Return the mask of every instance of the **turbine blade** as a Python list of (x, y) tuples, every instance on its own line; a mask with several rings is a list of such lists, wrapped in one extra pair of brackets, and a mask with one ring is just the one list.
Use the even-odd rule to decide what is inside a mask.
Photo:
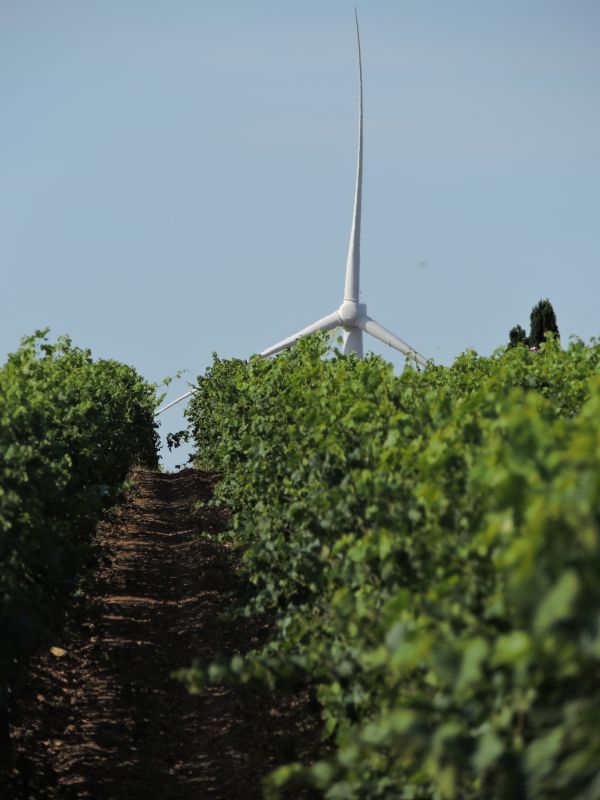
[(427, 361), (409, 345), (372, 318), (367, 317), (363, 324), (363, 329), (368, 333), (379, 340), (404, 354), (413, 358), (422, 366), (427, 366)]
[(344, 300), (359, 302), (360, 274), (360, 240), (361, 218), (362, 189), (363, 153), (363, 92), (360, 38), (357, 13), (355, 8), (356, 29), (358, 48), (359, 76), (359, 118), (358, 159), (353, 215), (345, 277)]
[(330, 330), (340, 325), (340, 321), (336, 312), (331, 313), (283, 340), (261, 352), (260, 355), (267, 357), (275, 354), (293, 345), (298, 339), (308, 335), (319, 330)]
[(189, 391), (185, 393), (173, 401), (164, 406), (155, 412), (155, 415), (159, 415), (165, 411), (193, 394), (197, 390), (194, 388)]

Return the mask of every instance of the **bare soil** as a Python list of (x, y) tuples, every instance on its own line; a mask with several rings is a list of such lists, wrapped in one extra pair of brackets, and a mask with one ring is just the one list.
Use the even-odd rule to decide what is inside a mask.
[[(262, 797), (261, 779), (277, 765), (293, 760), (312, 761), (319, 747), (318, 721), (305, 689), (286, 694), (236, 687), (210, 687), (193, 696), (170, 673), (197, 660), (208, 663), (219, 656), (245, 652), (265, 638), (266, 622), (259, 620), (230, 620), (221, 613), (231, 609), (245, 590), (236, 574), (234, 560), (228, 548), (198, 533), (218, 530), (224, 522), (216, 510), (194, 510), (194, 501), (212, 495), (213, 477), (190, 469), (172, 475), (139, 470), (133, 474), (135, 488), (98, 532), (101, 556), (83, 594), (69, 614), (53, 646), (36, 655), (19, 678), (10, 710), (9, 725), (12, 754), (1, 798), (120, 800), (252, 799)], [(293, 797), (310, 796), (295, 791)]]

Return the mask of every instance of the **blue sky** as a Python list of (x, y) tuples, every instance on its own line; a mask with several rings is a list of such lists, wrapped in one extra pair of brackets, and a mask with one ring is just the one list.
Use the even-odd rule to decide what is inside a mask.
[[(0, 347), (2, 357), (17, 346), (20, 336), (47, 325), (101, 356), (125, 360), (153, 381), (186, 367), (194, 377), (211, 361), (211, 354), (246, 357), (330, 311), (341, 299), (355, 176), (357, 75), (352, 2), (206, 2), (184, 0), (0, 1), (0, 94), (2, 101), (0, 192)], [(599, 336), (600, 258), (600, 4), (586, 0), (456, 0), (452, 3), (374, 0), (359, 4), (365, 83), (365, 170), (363, 204), (362, 291), (370, 313), (427, 356), (446, 364), (468, 346), (485, 355), (504, 342), (512, 324), (527, 325), (530, 309), (542, 296), (552, 299), (562, 335)], [(401, 367), (403, 359), (374, 341), (373, 348)], [(165, 430), (180, 428), (179, 410), (165, 419)]]

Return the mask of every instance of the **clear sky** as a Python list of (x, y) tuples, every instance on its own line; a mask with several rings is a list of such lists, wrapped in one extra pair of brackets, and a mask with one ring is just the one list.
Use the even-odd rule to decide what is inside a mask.
[[(214, 350), (224, 357), (249, 356), (335, 308), (341, 300), (355, 178), (357, 75), (353, 4), (342, 0), (204, 2), (200, 0), (0, 0), (0, 356), (16, 348), (20, 337), (44, 325), (103, 356), (131, 363), (152, 381), (188, 367), (191, 378), (204, 370)], [(446, 364), (468, 346), (488, 355), (518, 322), (526, 328), (531, 307), (543, 296), (552, 300), (563, 337), (600, 335), (600, 4), (595, 0), (372, 0), (358, 4), (363, 49), (365, 102), (365, 161), (362, 251), (362, 296), (372, 315), (427, 356)], [(371, 339), (372, 347), (401, 367), (403, 358)], [(181, 428), (181, 412), (170, 411), (164, 430)], [(169, 398), (186, 389), (181, 382), (169, 388)]]

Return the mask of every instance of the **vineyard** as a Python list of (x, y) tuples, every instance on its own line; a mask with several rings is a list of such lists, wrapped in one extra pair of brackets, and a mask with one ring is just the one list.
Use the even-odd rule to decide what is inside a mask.
[(600, 797), (600, 529), (600, 342), (572, 341), (566, 350), (551, 335), (536, 353), (521, 345), (484, 357), (466, 351), (449, 367), (406, 368), (399, 376), (379, 357), (342, 356), (319, 334), (272, 359), (215, 360), (199, 381), (186, 413), (195, 450), (194, 469), (170, 476), (157, 471), (156, 388), (121, 363), (96, 360), (65, 338), (52, 345), (43, 333), (27, 339), (0, 371), (0, 628), (3, 640), (0, 751), (6, 754), (8, 797), (144, 797), (289, 798), (445, 800), (593, 800)]
[(79, 349), (66, 337), (52, 345), (43, 331), (25, 340), (0, 371), (0, 635), (4, 644), (0, 656), (0, 684), (4, 684), (22, 652), (27, 652), (59, 617), (62, 603), (74, 588), (82, 570), (91, 557), (91, 535), (103, 509), (113, 503), (131, 467), (137, 463), (157, 467), (157, 435), (154, 420), (155, 390), (129, 367), (113, 361), (94, 361), (89, 351)]
[(243, 554), (243, 569), (256, 590), (245, 613), (268, 612), (275, 620), (270, 642), (255, 652), (209, 669), (190, 669), (186, 677), (193, 688), (212, 680), (262, 681), (272, 686), (297, 682), (315, 686), (322, 711), (323, 735), (333, 752), (313, 765), (289, 764), (276, 771), (267, 782), (270, 797), (290, 781), (311, 783), (329, 798), (554, 798), (586, 800), (600, 796), (600, 586), (599, 582), (600, 452), (600, 346), (573, 342), (565, 352), (551, 339), (536, 354), (521, 346), (483, 359), (467, 351), (449, 368), (406, 369), (399, 378), (381, 358), (328, 357), (324, 340), (315, 337), (273, 360), (219, 361), (200, 380), (188, 413), (199, 462), (222, 472), (217, 501), (231, 510), (231, 539)]

